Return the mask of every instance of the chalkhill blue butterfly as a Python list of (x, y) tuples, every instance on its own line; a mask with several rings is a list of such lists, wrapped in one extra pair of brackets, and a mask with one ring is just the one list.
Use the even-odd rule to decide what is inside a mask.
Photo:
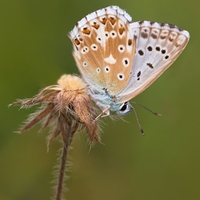
[(102, 111), (102, 113), (109, 115), (111, 110), (122, 116), (127, 113), (133, 108), (128, 101), (142, 92), (156, 80), (177, 58), (186, 46), (190, 37), (188, 32), (174, 25), (147, 21), (132, 22), (131, 16), (117, 6), (110, 6), (99, 10), (88, 15), (79, 21), (69, 35), (74, 47), (73, 55), (84, 80), (88, 85), (88, 93)]

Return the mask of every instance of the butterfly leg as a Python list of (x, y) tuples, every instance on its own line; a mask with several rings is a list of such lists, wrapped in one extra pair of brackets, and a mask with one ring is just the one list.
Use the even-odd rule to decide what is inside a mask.
[(96, 122), (97, 121), (101, 118), (106, 117), (110, 115), (110, 110), (109, 112), (110, 106), (108, 106), (104, 109), (103, 109), (101, 113), (96, 117), (94, 121)]

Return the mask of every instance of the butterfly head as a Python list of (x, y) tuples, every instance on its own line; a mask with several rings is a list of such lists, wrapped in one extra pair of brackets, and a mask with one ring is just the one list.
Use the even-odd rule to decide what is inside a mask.
[(117, 112), (118, 115), (124, 115), (129, 113), (130, 111), (131, 113), (132, 108), (131, 110), (131, 106), (129, 102), (125, 102), (121, 104), (118, 111)]

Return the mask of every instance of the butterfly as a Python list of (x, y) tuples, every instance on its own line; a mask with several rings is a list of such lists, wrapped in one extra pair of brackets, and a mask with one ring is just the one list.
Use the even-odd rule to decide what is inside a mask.
[(73, 44), (73, 55), (83, 79), (89, 86), (88, 93), (105, 115), (109, 115), (112, 110), (121, 116), (130, 112), (132, 107), (129, 101), (142, 92), (148, 87), (176, 60), (188, 43), (190, 36), (188, 32), (174, 25), (147, 21), (132, 22), (132, 18), (128, 13), (117, 6), (111, 6), (98, 10), (88, 15), (80, 20), (69, 34), (69, 37)]

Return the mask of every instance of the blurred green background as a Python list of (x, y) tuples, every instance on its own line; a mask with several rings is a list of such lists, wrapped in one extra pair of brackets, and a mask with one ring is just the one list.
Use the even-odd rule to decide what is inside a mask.
[(78, 134), (73, 141), (73, 148), (70, 152), (72, 165), (69, 179), (66, 184), (68, 188), (67, 199), (96, 200), (108, 199), (117, 200), (128, 199), (135, 200), (200, 200), (200, 154), (199, 101), (200, 69), (199, 60), (200, 4), (200, 0), (170, 0), (166, 1), (154, 0), (136, 0), (132, 1), (128, 0), (103, 0), (99, 1), (89, 0), (54, 0), (16, 1), (0, 1), (0, 72), (0, 93), (1, 97), (0, 112), (0, 200), (41, 200), (50, 199), (52, 192), (50, 183), (53, 179), (52, 170), (56, 163), (57, 153), (61, 146), (59, 141), (53, 142), (47, 154), (46, 137), (49, 131), (38, 133), (39, 126), (18, 136), (14, 131), (18, 130), (19, 126), (34, 109), (20, 111), (18, 107), (10, 107), (6, 106), (18, 98), (25, 98), (34, 96), (43, 87), (54, 84), (63, 73), (79, 73), (72, 56), (72, 45), (66, 34), (73, 28), (75, 23), (87, 14), (108, 5), (117, 5), (125, 9), (132, 16), (134, 21), (149, 20), (175, 24), (189, 31), (191, 35), (191, 40), (182, 54), (169, 70), (162, 75), (152, 86), (134, 100), (162, 114), (162, 117), (155, 117), (140, 107), (136, 107), (140, 121), (146, 133), (145, 137), (142, 137), (133, 113), (125, 117), (126, 122), (120, 120), (114, 122), (108, 118), (104, 120), (102, 135), (102, 141), (105, 145), (97, 144), (88, 154), (87, 137), (85, 133)]

